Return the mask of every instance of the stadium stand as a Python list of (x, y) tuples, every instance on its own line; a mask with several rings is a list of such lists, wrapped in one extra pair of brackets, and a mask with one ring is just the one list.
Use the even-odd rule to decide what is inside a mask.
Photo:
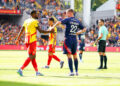
[[(105, 19), (104, 22), (105, 20), (105, 25), (108, 29), (109, 32), (108, 37), (107, 46), (110, 47), (120, 47), (120, 22), (118, 21), (114, 18), (113, 19), (111, 18), (109, 19)], [(88, 30), (86, 34), (86, 45), (89, 46), (90, 46), (90, 42), (91, 44), (94, 40), (95, 42), (95, 40), (98, 36), (97, 37), (98, 31), (99, 26), (98, 25), (94, 25), (89, 29)], [(98, 21), (95, 22), (98, 23)]]
[[(54, 20), (60, 20), (64, 19), (65, 15), (65, 10), (64, 12), (66, 5), (65, 7), (65, 3), (62, 3), (58, 0), (22, 0), (0, 0), (0, 9), (15, 9), (24, 11), (28, 14), (30, 14), (30, 11), (34, 9), (38, 11), (40, 14), (39, 13), (40, 18), (39, 19), (40, 25), (43, 30), (47, 30), (48, 26), (48, 18), (52, 16), (56, 19)], [(4, 20), (0, 20), (0, 45), (15, 45), (14, 41), (15, 41), (17, 34), (20, 31), (21, 25), (12, 23), (8, 21)], [(113, 47), (117, 46), (116, 47), (120, 46), (120, 22), (119, 22), (114, 18), (110, 18), (112, 19), (105, 19), (105, 24), (107, 27), (109, 31), (109, 40), (107, 42), (107, 46)], [(90, 43), (96, 39), (97, 38), (98, 24), (94, 25), (89, 29), (87, 30), (86, 37), (86, 46), (90, 46)], [(38, 45), (44, 45), (46, 46), (48, 42), (48, 40), (46, 40), (38, 36)], [(57, 40), (60, 42), (56, 44), (62, 47), (63, 41), (61, 40)], [(63, 32), (63, 31), (61, 27), (58, 27), (58, 32)], [(20, 44), (23, 45), (24, 43), (24, 38), (22, 38)]]

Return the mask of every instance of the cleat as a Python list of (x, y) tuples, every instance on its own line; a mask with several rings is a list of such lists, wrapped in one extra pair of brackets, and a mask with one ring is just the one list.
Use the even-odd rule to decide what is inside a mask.
[(76, 74), (77, 77), (79, 75), (77, 71)]
[(99, 67), (99, 68), (96, 69), (98, 70), (103, 69), (103, 67)]
[(45, 65), (47, 66), (45, 66), (42, 68), (49, 69), (49, 66)]
[(36, 76), (44, 76), (42, 73), (38, 72), (36, 72)]
[(107, 67), (102, 68), (105, 69), (107, 69)]
[(69, 76), (74, 76), (74, 73), (70, 73)]
[(83, 60), (80, 60), (80, 63), (83, 63)]
[(23, 76), (23, 73), (21, 69), (20, 69), (16, 72), (21, 76)]
[(61, 61), (60, 64), (60, 68), (63, 68), (64, 62), (65, 61)]

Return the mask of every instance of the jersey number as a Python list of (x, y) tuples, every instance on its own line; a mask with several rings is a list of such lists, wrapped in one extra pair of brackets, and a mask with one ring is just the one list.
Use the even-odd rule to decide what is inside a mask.
[(73, 25), (71, 25), (71, 29), (70, 32), (75, 33), (77, 29), (77, 26)]

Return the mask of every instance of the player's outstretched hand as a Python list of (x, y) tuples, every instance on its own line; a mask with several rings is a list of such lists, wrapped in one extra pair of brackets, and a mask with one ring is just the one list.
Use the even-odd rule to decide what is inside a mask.
[(15, 44), (18, 45), (19, 43), (18, 39), (17, 41), (16, 39)]

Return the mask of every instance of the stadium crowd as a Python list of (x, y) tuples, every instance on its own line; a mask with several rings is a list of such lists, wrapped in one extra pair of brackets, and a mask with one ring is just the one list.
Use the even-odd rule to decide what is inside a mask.
[[(105, 21), (105, 25), (108, 29), (108, 33), (109, 31), (108, 36), (107, 46), (112, 47), (116, 47), (114, 46), (119, 47), (120, 45), (120, 23), (118, 20), (117, 22), (115, 18), (112, 19), (112, 18), (108, 19), (103, 20)], [(91, 45), (89, 44), (96, 40), (98, 36), (98, 32), (99, 26), (98, 25), (94, 25), (89, 29), (88, 30), (86, 34), (86, 45), (89, 46)], [(95, 22), (98, 24), (98, 21)]]
[[(34, 9), (38, 11), (39, 13), (39, 19), (40, 25), (43, 30), (47, 30), (48, 28), (48, 18), (52, 16), (53, 17), (55, 18), (55, 21), (64, 19), (65, 17), (64, 6), (63, 2), (62, 4), (59, 0), (0, 0), (0, 9), (20, 9), (25, 10), (25, 12), (29, 14), (30, 11)], [(2, 20), (0, 20), (0, 45), (4, 45), (8, 44), (12, 45), (16, 44), (14, 42), (17, 36), (17, 34), (20, 30), (21, 26), (19, 25), (11, 24), (10, 22)], [(107, 42), (107, 46), (120, 46), (120, 22), (119, 22), (114, 19), (105, 19), (105, 24), (108, 29), (109, 32), (108, 37), (109, 37)], [(91, 44), (98, 36), (98, 28), (99, 28), (97, 24), (98, 24), (98, 21), (96, 25), (94, 25), (89, 29), (87, 29), (85, 43), (86, 41), (86, 46), (90, 46), (90, 42)], [(48, 41), (42, 38), (38, 37), (38, 45), (45, 45), (45, 47), (48, 43)], [(24, 38), (22, 37), (20, 44), (23, 45), (24, 43)], [(63, 41), (59, 41), (58, 45), (62, 47)], [(57, 27), (58, 29), (58, 31), (63, 32), (62, 29), (62, 27)]]
[[(54, 18), (59, 20), (63, 18), (64, 14), (61, 10), (63, 9), (60, 9), (64, 7), (63, 4), (61, 4), (59, 0), (1, 0), (0, 3), (0, 9), (16, 9), (16, 8), (18, 9), (25, 10), (25, 12), (29, 14), (31, 10), (37, 10), (39, 13), (39, 19), (40, 25), (42, 29), (47, 30), (48, 28), (48, 18), (52, 16), (54, 16)], [(0, 23), (0, 44), (2, 45), (9, 44), (13, 44), (11, 45), (15, 44), (14, 42), (16, 38), (17, 34), (20, 30), (20, 27), (22, 26), (10, 24), (7, 20), (7, 22), (1, 20)], [(48, 41), (44, 39), (40, 38), (38, 38), (39, 43), (37, 44), (42, 45), (47, 45)], [(25, 43), (23, 41), (23, 38), (20, 43), (21, 44)], [(62, 31), (62, 29), (58, 27), (59, 29), (57, 30)], [(8, 34), (6, 33), (11, 32)], [(17, 33), (14, 33), (15, 32)]]
[[(15, 41), (21, 28), (21, 26), (19, 25), (11, 24), (10, 22), (6, 22), (2, 20), (0, 22), (0, 45), (15, 45)], [(37, 38), (39, 43), (38, 44), (38, 45), (42, 45), (46, 46), (48, 42), (49, 41), (47, 41), (44, 39), (39, 37)], [(24, 45), (24, 34), (22, 35), (23, 37), (21, 37), (20, 42), (21, 45)]]
[[(21, 27), (20, 25), (16, 25), (12, 24), (9, 22), (3, 22), (1, 19), (0, 24), (0, 45), (4, 45), (8, 44), (12, 45), (16, 44), (14, 43), (18, 33), (19, 32)], [(108, 37), (107, 46), (112, 47), (120, 47), (120, 22), (118, 22), (113, 19), (106, 19), (105, 22), (106, 27), (107, 27), (109, 32)], [(87, 30), (86, 34), (85, 43), (86, 41), (86, 46), (90, 46), (90, 42), (91, 43), (98, 37), (97, 33), (98, 35), (98, 27), (99, 29), (98, 25), (93, 25), (93, 27), (91, 27), (91, 28)], [(42, 45), (46, 46), (48, 43), (48, 41), (40, 37), (38, 37), (38, 45)], [(22, 38), (20, 42), (21, 45), (25, 44), (24, 43), (24, 37), (20, 37)], [(63, 41), (59, 41), (59, 45), (61, 45), (62, 47)]]

